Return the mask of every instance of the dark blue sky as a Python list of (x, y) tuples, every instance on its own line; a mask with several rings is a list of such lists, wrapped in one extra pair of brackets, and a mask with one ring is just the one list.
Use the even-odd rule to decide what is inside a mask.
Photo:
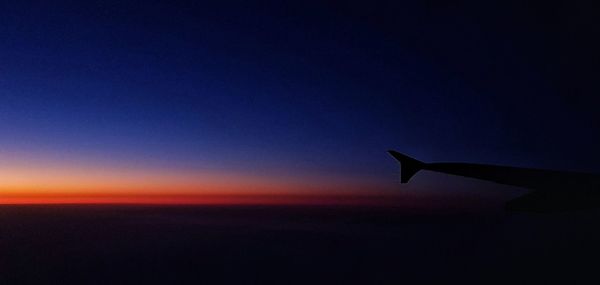
[(219, 1), (210, 5), (201, 1), (5, 1), (0, 4), (0, 151), (5, 154), (31, 153), (83, 161), (145, 167), (202, 169), (271, 175), (294, 173), (305, 175), (364, 177), (386, 183), (396, 183), (396, 164), (384, 151), (393, 148), (427, 161), (463, 161), (549, 168), (599, 171), (599, 56), (597, 7), (579, 2), (523, 4), (505, 2), (457, 3), (421, 1), (417, 3), (298, 1), (294, 4), (278, 2)]

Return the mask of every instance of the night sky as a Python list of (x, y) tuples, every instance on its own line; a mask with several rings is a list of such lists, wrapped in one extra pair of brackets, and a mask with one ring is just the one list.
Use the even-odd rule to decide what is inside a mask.
[[(398, 181), (398, 165), (384, 152), (392, 148), (425, 161), (457, 161), (600, 172), (599, 62), (599, 23), (595, 5), (571, 0), (562, 4), (476, 1), (472, 3), (438, 1), (389, 1), (342, 2), (317, 1), (275, 2), (183, 1), (5, 1), (0, 4), (0, 193), (13, 196), (58, 193), (66, 196), (84, 193), (222, 194), (233, 193), (373, 193), (402, 191)], [(436, 190), (462, 187), (444, 185), (441, 176), (421, 174), (416, 186)]]

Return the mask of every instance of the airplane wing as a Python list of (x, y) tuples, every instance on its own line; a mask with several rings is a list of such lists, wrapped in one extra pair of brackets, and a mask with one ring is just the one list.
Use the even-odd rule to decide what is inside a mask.
[(400, 164), (401, 170), (401, 183), (408, 183), (411, 177), (421, 170), (426, 170), (490, 181), (501, 184), (523, 187), (534, 191), (508, 202), (507, 210), (523, 211), (546, 212), (600, 207), (600, 175), (596, 174), (562, 171), (524, 168), (504, 166), (466, 163), (426, 163), (395, 151), (391, 150), (387, 152), (394, 157)]

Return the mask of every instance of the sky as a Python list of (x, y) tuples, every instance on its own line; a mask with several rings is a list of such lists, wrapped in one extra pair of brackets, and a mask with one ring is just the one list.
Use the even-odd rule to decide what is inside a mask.
[[(9, 201), (34, 197), (60, 197), (124, 195), (134, 200), (149, 195), (180, 195), (182, 202), (194, 195), (314, 195), (398, 193), (398, 165), (384, 152), (391, 148), (425, 161), (457, 161), (595, 172), (600, 172), (600, 131), (598, 69), (600, 47), (596, 40), (600, 27), (592, 3), (571, 1), (560, 4), (503, 1), (479, 3), (435, 1), (372, 1), (366, 2), (296, 1), (290, 4), (277, 1), (217, 1), (209, 4), (202, 1), (2, 1), (0, 9), (0, 200)], [(441, 192), (449, 188), (474, 187), (473, 182), (463, 182), (421, 173), (415, 187)]]

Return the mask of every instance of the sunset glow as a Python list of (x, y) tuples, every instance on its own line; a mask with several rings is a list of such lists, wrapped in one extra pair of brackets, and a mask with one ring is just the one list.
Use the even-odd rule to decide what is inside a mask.
[(214, 171), (189, 171), (162, 169), (143, 169), (96, 167), (88, 165), (77, 165), (77, 167), (63, 163), (39, 162), (33, 163), (13, 162), (11, 166), (5, 161), (0, 167), (0, 204), (89, 203), (165, 204), (291, 204), (298, 203), (309, 204), (330, 202), (335, 203), (356, 203), (360, 201), (370, 203), (360, 196), (383, 194), (385, 187), (374, 183), (341, 178), (297, 177), (289, 176), (271, 177), (243, 174), (221, 173)]

